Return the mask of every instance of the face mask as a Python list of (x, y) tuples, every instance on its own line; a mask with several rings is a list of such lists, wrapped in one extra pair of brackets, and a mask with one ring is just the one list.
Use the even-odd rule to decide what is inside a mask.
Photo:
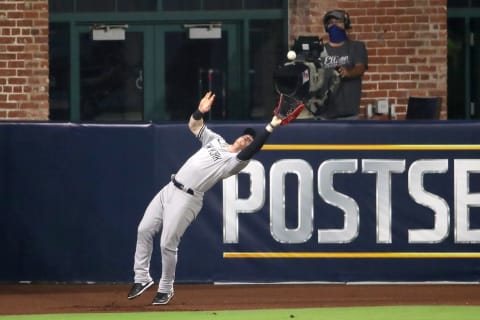
[(327, 31), (329, 35), (329, 38), (332, 43), (340, 43), (347, 40), (347, 38), (346, 31), (335, 24), (331, 26), (330, 26)]

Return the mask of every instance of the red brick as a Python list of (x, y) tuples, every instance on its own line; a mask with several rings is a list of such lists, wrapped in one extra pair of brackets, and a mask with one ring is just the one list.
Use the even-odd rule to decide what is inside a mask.
[(384, 90), (397, 89), (397, 82), (389, 82), (381, 81), (383, 82), (379, 83), (378, 87), (380, 90)]
[(24, 13), (19, 11), (8, 11), (6, 14), (7, 19), (20, 19), (24, 17)]
[(28, 113), (25, 111), (14, 110), (12, 111), (7, 111), (7, 118), (10, 119), (29, 119), (28, 117)]
[(25, 84), (27, 83), (26, 78), (19, 78), (12, 77), (8, 78), (8, 84), (17, 85)]
[(0, 12), (4, 12), (16, 10), (15, 3), (5, 2), (0, 2)]
[(407, 59), (406, 58), (405, 56), (396, 56), (392, 57), (388, 57), (387, 60), (387, 64), (395, 65), (404, 64), (405, 64)]
[(11, 94), (9, 95), (8, 96), (8, 101), (12, 101), (10, 102), (17, 101), (27, 101), (29, 97), (25, 94)]

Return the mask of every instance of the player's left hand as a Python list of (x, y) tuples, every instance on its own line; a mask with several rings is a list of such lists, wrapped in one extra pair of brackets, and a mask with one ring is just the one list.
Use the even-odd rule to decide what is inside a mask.
[(276, 127), (280, 125), (282, 121), (282, 119), (275, 115), (274, 115), (270, 123), (273, 127)]
[(212, 105), (216, 95), (209, 91), (205, 95), (201, 100), (198, 107), (199, 111), (203, 113), (206, 113), (210, 111)]

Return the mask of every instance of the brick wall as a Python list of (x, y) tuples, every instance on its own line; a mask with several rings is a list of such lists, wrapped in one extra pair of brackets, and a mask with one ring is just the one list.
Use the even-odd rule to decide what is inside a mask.
[[(353, 27), (350, 37), (365, 41), (369, 54), (369, 69), (364, 77), (362, 111), (364, 115), (366, 105), (380, 99), (387, 99), (389, 103), (395, 105), (400, 118), (404, 118), (408, 96), (439, 96), (443, 97), (442, 118), (446, 118), (447, 72), (447, 19), (446, 0), (290, 0), (290, 40), (299, 35), (324, 35), (322, 19), (324, 13), (333, 8), (345, 9), (350, 13)], [(48, 0), (0, 0), (0, 119), (10, 119), (47, 120), (48, 114)]]
[(365, 41), (369, 56), (369, 68), (363, 80), (362, 116), (366, 113), (366, 105), (380, 99), (387, 99), (390, 105), (396, 105), (396, 111), (399, 119), (404, 119), (409, 96), (439, 96), (443, 97), (442, 113), (441, 117), (446, 120), (447, 73), (447, 0), (442, 0), (294, 0), (289, 2), (290, 8), (290, 40), (299, 35), (324, 35), (322, 19), (324, 13), (329, 10), (337, 8), (348, 11), (352, 22), (351, 38)]
[(48, 120), (48, 0), (0, 0), (0, 119), (13, 120)]

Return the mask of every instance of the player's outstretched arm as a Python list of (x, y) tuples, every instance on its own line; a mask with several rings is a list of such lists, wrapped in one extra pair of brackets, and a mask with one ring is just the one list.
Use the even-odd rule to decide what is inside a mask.
[(194, 135), (198, 135), (199, 131), (200, 131), (204, 124), (203, 118), (204, 114), (210, 111), (212, 105), (216, 95), (211, 92), (207, 92), (204, 97), (200, 100), (198, 108), (191, 116), (189, 122), (189, 128)]
[(282, 119), (274, 115), (270, 123), (266, 126), (264, 131), (257, 135), (253, 141), (244, 149), (236, 157), (241, 160), (248, 160), (252, 158), (262, 147), (265, 143), (270, 135), (273, 131), (275, 127), (277, 127), (282, 123)]
[(274, 115), (272, 119), (268, 125), (267, 126), (266, 130), (270, 132), (270, 133), (273, 132), (273, 129), (281, 124), (282, 120), (282, 119), (275, 115)]

